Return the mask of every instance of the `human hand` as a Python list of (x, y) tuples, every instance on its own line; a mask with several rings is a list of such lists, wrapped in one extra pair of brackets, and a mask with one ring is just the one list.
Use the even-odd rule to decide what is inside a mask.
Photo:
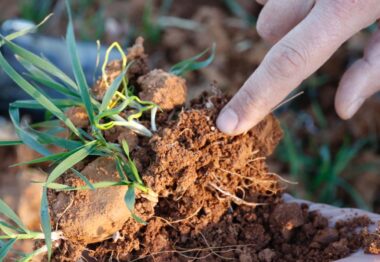
[[(377, 226), (380, 221), (380, 214), (371, 213), (363, 210), (352, 208), (340, 208), (333, 206), (325, 204), (315, 203), (308, 201), (295, 198), (288, 194), (284, 194), (283, 199), (286, 203), (306, 203), (309, 207), (308, 211), (318, 211), (322, 215), (328, 219), (330, 227), (334, 227), (336, 222), (340, 220), (347, 220), (351, 219), (355, 217), (366, 216), (375, 223), (368, 227), (369, 232), (373, 233), (376, 229)], [(356, 252), (345, 258), (338, 260), (340, 262), (354, 262), (361, 261), (372, 262), (380, 261), (380, 259), (378, 255), (365, 254), (362, 248)]]
[[(217, 120), (217, 126), (223, 132), (233, 135), (243, 133), (258, 123), (295, 88), (306, 78), (323, 65), (340, 46), (353, 35), (362, 29), (370, 25), (380, 17), (380, 4), (378, 0), (256, 0), (265, 5), (258, 19), (257, 30), (263, 38), (275, 44), (267, 54), (261, 64), (221, 112)], [(335, 99), (336, 111), (341, 118), (346, 119), (351, 118), (367, 98), (376, 92), (380, 90), (380, 29), (372, 37), (365, 49), (363, 58), (355, 62), (342, 77)]]

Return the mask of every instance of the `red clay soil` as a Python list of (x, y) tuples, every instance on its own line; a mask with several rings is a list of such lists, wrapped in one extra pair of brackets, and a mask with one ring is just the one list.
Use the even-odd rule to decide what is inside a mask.
[[(281, 198), (285, 185), (279, 176), (268, 171), (265, 160), (273, 151), (282, 136), (278, 121), (271, 114), (258, 125), (246, 133), (232, 137), (219, 132), (214, 124), (218, 113), (228, 99), (219, 95), (202, 95), (186, 109), (177, 109), (177, 105), (185, 103), (185, 99), (175, 100), (179, 90), (186, 91), (185, 80), (161, 71), (146, 72), (144, 64), (140, 64), (140, 72), (134, 70), (135, 87), (138, 92), (152, 94), (151, 98), (160, 97), (155, 101), (159, 106), (168, 105), (157, 117), (158, 130), (150, 139), (129, 135), (129, 142), (134, 144), (131, 154), (146, 185), (159, 195), (158, 202), (153, 202), (137, 192), (135, 213), (146, 221), (147, 225), (138, 224), (130, 215), (123, 202), (126, 187), (114, 187), (91, 191), (48, 193), (54, 226), (63, 231), (66, 238), (54, 252), (54, 261), (76, 261), (82, 256), (87, 260), (107, 261), (111, 260), (130, 261), (187, 261), (197, 259), (205, 261), (302, 261), (311, 260), (328, 261), (344, 257), (364, 246), (368, 252), (378, 251), (378, 238), (364, 231), (356, 231), (355, 228), (363, 229), (371, 223), (368, 218), (363, 217), (337, 224), (335, 228), (328, 228), (328, 220), (316, 212), (309, 212), (307, 205), (282, 203)], [(117, 180), (116, 168), (110, 159), (100, 157), (82, 163), (77, 168), (92, 182), (107, 180)], [(75, 186), (84, 185), (83, 181), (67, 172), (60, 182)], [(124, 130), (115, 129), (105, 134), (108, 140), (118, 142)], [(103, 88), (94, 88), (94, 94), (101, 100)], [(145, 57), (138, 41), (139, 58)], [(165, 96), (155, 94), (159, 92), (164, 92)], [(145, 115), (147, 126), (149, 117)], [(166, 84), (173, 87), (165, 89)], [(101, 79), (97, 85), (103, 85)]]

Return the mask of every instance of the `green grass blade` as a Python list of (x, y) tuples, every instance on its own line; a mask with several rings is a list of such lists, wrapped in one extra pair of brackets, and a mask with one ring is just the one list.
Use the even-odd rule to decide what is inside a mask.
[(117, 157), (116, 160), (116, 168), (121, 179), (124, 180), (128, 180), (128, 179), (123, 171), (122, 165), (121, 161), (122, 161), (121, 159)]
[(71, 151), (71, 154), (61, 162), (60, 163), (51, 173), (48, 178), (46, 182), (46, 186), (47, 185), (53, 182), (66, 171), (84, 159), (91, 154), (92, 151), (94, 146), (97, 141), (93, 141), (88, 143), (80, 149), (75, 151)]
[(68, 119), (62, 111), (47, 97), (43, 95), (43, 94), (27, 81), (19, 74), (16, 71), (6, 60), (0, 52), (0, 65), (3, 70), (7, 73), (10, 78), (14, 81), (27, 93), (31, 96), (42, 105), (50, 112), (65, 123), (68, 128), (79, 137), (80, 135), (78, 131), (73, 124), (70, 119)]
[(29, 232), (29, 231), (24, 225), (20, 219), (17, 215), (4, 201), (0, 199), (0, 213), (2, 214), (13, 221), (16, 224), (25, 232)]
[[(18, 234), (17, 230), (18, 229), (0, 220), (0, 230), (5, 233), (8, 237), (12, 238), (14, 238), (10, 236), (15, 236), (13, 235)], [(0, 237), (1, 239), (1, 235)]]
[(129, 186), (124, 199), (128, 209), (129, 209), (132, 214), (134, 212), (135, 200), (135, 189), (133, 184)]
[[(92, 183), (92, 184), (91, 188), (89, 185), (78, 187), (74, 187), (58, 183), (53, 182), (46, 186), (49, 188), (52, 189), (59, 191), (69, 191), (88, 190), (97, 189), (101, 188), (105, 188), (115, 186), (125, 186), (130, 184), (129, 182), (125, 181), (102, 181), (100, 182)], [(40, 182), (34, 182), (40, 184), (42, 183)]]
[(25, 74), (28, 76), (33, 80), (36, 82), (41, 84), (48, 88), (53, 89), (59, 92), (60, 93), (65, 95), (74, 97), (79, 98), (79, 94), (78, 93), (73, 91), (73, 89), (65, 86), (59, 83), (42, 70), (31, 64), (30, 62), (23, 58), (16, 55), (17, 60), (18, 60), (23, 67), (28, 70), (29, 73)]
[(131, 213), (132, 218), (134, 218), (136, 222), (140, 223), (145, 225), (147, 223), (139, 217), (134, 213), (135, 201), (135, 188), (133, 184), (131, 184), (128, 188), (127, 193), (126, 191), (125, 197), (124, 199), (127, 206), (127, 207)]
[(15, 128), (16, 132), (18, 136), (23, 142), (25, 144), (37, 152), (43, 155), (51, 155), (50, 151), (37, 141), (35, 137), (30, 134), (19, 125), (20, 120), (19, 116), (19, 112), (17, 108), (10, 107), (9, 110), (9, 114), (12, 122)]
[(24, 144), (23, 143), (21, 140), (10, 140), (8, 141), (0, 141), (0, 147), (3, 146), (12, 146)]
[(181, 76), (191, 71), (198, 70), (202, 68), (206, 67), (214, 61), (216, 47), (215, 43), (214, 43), (211, 48), (211, 52), (210, 56), (206, 59), (202, 61), (196, 61), (206, 54), (209, 50), (210, 49), (207, 49), (199, 54), (186, 60), (180, 62), (172, 67), (171, 66), (170, 73), (180, 76)]
[(43, 186), (43, 192), (41, 201), (40, 212), (40, 216), (42, 229), (45, 236), (45, 243), (47, 247), (48, 253), (48, 259), (50, 262), (50, 260), (52, 253), (52, 249), (51, 228), (51, 224), (49, 210), (49, 206), (47, 196), (47, 188)]
[(122, 147), (124, 151), (124, 152), (130, 161), (130, 155), (129, 148), (128, 144), (126, 140), (122, 140)]
[(99, 114), (100, 114), (105, 110), (106, 110), (108, 105), (111, 101), (114, 96), (115, 93), (118, 89), (119, 88), (122, 81), (125, 76), (126, 73), (128, 69), (127, 67), (126, 69), (122, 71), (116, 79), (115, 79), (107, 90), (102, 101), (102, 103), (99, 109)]
[(52, 128), (56, 127), (60, 125), (60, 121), (58, 120), (46, 120), (48, 121), (44, 121), (36, 123), (32, 123), (30, 126), (33, 128)]
[(354, 157), (358, 155), (359, 151), (368, 143), (368, 139), (359, 139), (355, 144), (351, 146), (347, 145), (343, 145), (338, 152), (336, 157), (335, 164), (333, 168), (334, 173), (338, 175), (348, 166), (350, 162)]
[(345, 180), (338, 177), (337, 180), (338, 185), (344, 189), (351, 197), (354, 201), (358, 208), (363, 209), (369, 211), (371, 211), (371, 209), (369, 206), (357, 190)]
[(76, 175), (82, 180), (86, 183), (86, 184), (91, 190), (95, 190), (95, 188), (91, 182), (81, 173), (73, 168), (71, 168), (71, 171)]
[(95, 126), (95, 116), (93, 106), (91, 102), (88, 85), (82, 68), (80, 62), (77, 51), (72, 21), (71, 14), (70, 6), (68, 1), (66, 1), (66, 4), (69, 17), (69, 23), (67, 28), (66, 39), (67, 44), (70, 58), (73, 69), (74, 75), (79, 88), (80, 94), (85, 106), (87, 113), (89, 117), (89, 120), (92, 126)]
[(34, 257), (45, 252), (46, 252), (46, 248), (47, 247), (44, 246), (40, 247), (41, 248), (35, 250), (31, 253), (26, 255), (18, 261), (21, 262), (28, 262), (32, 260), (33, 258)]
[(45, 87), (47, 87), (51, 89), (53, 89), (60, 93), (71, 97), (77, 101), (80, 101), (80, 95), (63, 85), (59, 83), (52, 79), (44, 78), (41, 77), (36, 75), (30, 74), (25, 74), (29, 77), (34, 81), (37, 83), (41, 84)]
[(62, 153), (52, 154), (44, 157), (38, 158), (28, 161), (17, 163), (13, 165), (10, 166), (12, 167), (27, 165), (31, 165), (36, 164), (53, 161), (56, 161), (65, 157), (69, 156), (71, 152), (64, 152)]
[(48, 144), (57, 146), (64, 149), (71, 150), (69, 151), (74, 150), (78, 148), (79, 147), (83, 146), (83, 143), (79, 141), (65, 139), (58, 136), (52, 135), (47, 132), (43, 132), (35, 130), (31, 130), (32, 133), (36, 135), (39, 142), (43, 144)]
[(1, 245), (0, 254), (0, 261), (4, 261), (4, 260), (9, 252), (10, 251), (17, 240), (18, 239), (11, 239), (2, 246)]
[(132, 218), (138, 223), (142, 224), (143, 225), (147, 225), (147, 222), (142, 219), (134, 213), (131, 213)]
[(52, 63), (47, 60), (42, 58), (27, 50), (10, 41), (8, 41), (5, 37), (6, 44), (15, 54), (36, 67), (56, 77), (65, 83), (69, 86), (74, 90), (77, 90), (78, 88), (74, 81), (58, 68), (52, 64)]
[(127, 140), (122, 140), (122, 147), (129, 161), (128, 163), (127, 170), (128, 171), (127, 174), (130, 173), (132, 173), (132, 176), (133, 180), (141, 184), (143, 184), (143, 182), (140, 177), (138, 173), (137, 167), (136, 166), (134, 162), (131, 158), (129, 152), (129, 147), (127, 142), (125, 141)]
[[(35, 26), (17, 31), (10, 34), (5, 37), (7, 39), (5, 40), (11, 41), (17, 38), (25, 35), (31, 33), (35, 32), (37, 28), (44, 24), (53, 14), (51, 13), (43, 19), (40, 23)], [(2, 43), (0, 40), (0, 45), (1, 47)]]
[[(20, 100), (12, 103), (9, 105), (11, 106), (19, 108), (30, 109), (37, 109), (35, 110), (45, 109), (45, 107), (38, 102), (34, 100)], [(51, 99), (51, 100), (57, 107), (61, 108), (65, 108), (74, 106), (78, 106), (82, 105), (80, 102), (76, 102), (72, 100), (68, 99)]]
[(244, 8), (235, 0), (224, 0), (224, 2), (234, 15), (240, 18), (249, 26), (255, 25), (256, 23), (256, 18), (248, 13), (245, 8)]

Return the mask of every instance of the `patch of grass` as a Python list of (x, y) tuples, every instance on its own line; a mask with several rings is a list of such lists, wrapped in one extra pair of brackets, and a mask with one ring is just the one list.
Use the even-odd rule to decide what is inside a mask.
[[(211, 64), (215, 57), (216, 44), (214, 43), (211, 48), (211, 50), (207, 49), (200, 53), (190, 58), (180, 62), (176, 64), (170, 68), (170, 73), (180, 76), (181, 76), (191, 71), (198, 70), (202, 68), (206, 67)], [(210, 51), (210, 55), (204, 60), (203, 61), (199, 61), (199, 59), (205, 55), (208, 51)]]
[(233, 14), (237, 17), (241, 18), (248, 26), (255, 26), (257, 21), (257, 18), (250, 14), (235, 0), (223, 0), (226, 6), (228, 7), (232, 14)]
[(22, 18), (33, 21), (34, 22), (39, 22), (42, 20), (50, 13), (53, 6), (53, 1), (51, 0), (22, 0), (20, 6), (20, 14)]
[[(280, 144), (276, 151), (276, 158), (288, 166), (289, 166), (289, 172), (293, 180), (298, 181), (304, 186), (306, 195), (302, 194), (296, 189), (291, 193), (299, 197), (305, 197), (310, 200), (320, 202), (341, 206), (342, 204), (338, 194), (338, 190), (343, 190), (355, 203), (360, 209), (370, 210), (370, 208), (353, 186), (350, 185), (342, 176), (344, 171), (352, 167), (350, 163), (369, 142), (369, 139), (361, 139), (353, 143), (349, 143), (347, 139), (340, 147), (333, 158), (332, 154), (332, 150), (330, 145), (326, 143), (321, 145), (315, 145), (308, 147), (293, 134), (290, 128), (283, 123), (284, 135), (284, 139)], [(306, 152), (306, 148), (311, 150)]]

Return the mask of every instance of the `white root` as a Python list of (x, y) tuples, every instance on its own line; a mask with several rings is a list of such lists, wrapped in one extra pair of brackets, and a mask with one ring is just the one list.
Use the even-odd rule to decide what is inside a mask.
[(253, 207), (255, 207), (263, 205), (268, 205), (265, 203), (254, 203), (246, 201), (227, 191), (221, 188), (215, 184), (211, 182), (208, 183), (208, 184), (219, 192), (228, 197), (234, 202), (238, 205), (245, 205)]

